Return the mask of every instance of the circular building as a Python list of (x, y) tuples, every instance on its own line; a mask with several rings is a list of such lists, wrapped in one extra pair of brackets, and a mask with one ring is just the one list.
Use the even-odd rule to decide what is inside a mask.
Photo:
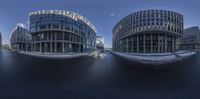
[(29, 30), (25, 28), (24, 24), (20, 23), (19, 25), (18, 23), (11, 33), (10, 38), (10, 47), (12, 50), (19, 51), (31, 51), (31, 41), (32, 43), (31, 37), (32, 39), (30, 32), (29, 34)]
[(1, 31), (0, 34), (0, 50), (2, 47), (2, 40)]
[(180, 14), (176, 12), (163, 10), (145, 10), (143, 11), (139, 11), (131, 14), (127, 16), (118, 22), (117, 24), (113, 29), (113, 50), (119, 52), (141, 53), (163, 53), (172, 52), (176, 51), (176, 42), (177, 38), (181, 37), (183, 33), (183, 15)]
[(96, 30), (94, 26), (84, 17), (76, 13), (68, 11), (58, 10), (41, 10), (43, 11), (39, 11), (30, 13), (30, 31), (32, 35), (33, 44), (32, 45), (32, 51), (36, 52), (49, 53), (67, 53), (74, 52), (78, 53), (83, 52), (90, 52), (95, 50), (96, 34)]

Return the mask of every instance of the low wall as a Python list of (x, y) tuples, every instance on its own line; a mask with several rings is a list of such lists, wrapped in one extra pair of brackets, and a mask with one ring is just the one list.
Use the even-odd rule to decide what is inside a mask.
[(18, 52), (25, 55), (28, 55), (42, 58), (55, 59), (71, 58), (76, 58), (86, 56), (91, 56), (96, 52), (90, 53), (73, 53), (63, 54), (59, 53), (55, 54), (49, 53), (40, 53), (26, 52)]
[(114, 52), (110, 52), (113, 54), (128, 60), (135, 62), (143, 63), (144, 64), (155, 65), (159, 65), (172, 63), (178, 61), (179, 61), (192, 56), (196, 54), (196, 52), (184, 51), (186, 52), (182, 52), (168, 53), (158, 53), (148, 54), (132, 53), (128, 53)]

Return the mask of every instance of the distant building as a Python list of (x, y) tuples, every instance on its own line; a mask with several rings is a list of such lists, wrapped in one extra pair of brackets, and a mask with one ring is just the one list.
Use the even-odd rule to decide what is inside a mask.
[(74, 12), (61, 10), (41, 10), (43, 11), (39, 11), (30, 13), (30, 32), (32, 36), (33, 40), (32, 45), (32, 52), (49, 53), (74, 53), (91, 52), (95, 50), (95, 46), (96, 30), (92, 23), (91, 23), (84, 17)]
[(105, 51), (112, 51), (112, 48), (104, 48)]
[(180, 49), (183, 50), (194, 50), (194, 51), (198, 50), (199, 52), (200, 48), (200, 31), (199, 27), (195, 26), (188, 28), (184, 30), (183, 34), (183, 38), (181, 40)]
[(0, 50), (2, 47), (2, 36), (0, 31)]
[(10, 50), (10, 44), (2, 44), (2, 45), (1, 49), (8, 50)]
[(11, 34), (10, 37), (10, 46), (12, 50), (21, 51), (31, 51), (31, 43), (32, 41), (31, 36), (28, 29), (25, 28), (22, 24), (18, 24), (14, 29)]
[(99, 51), (103, 51), (104, 49), (104, 38), (101, 36), (96, 36), (96, 49)]
[(173, 11), (161, 10), (152, 9), (152, 10), (137, 11), (125, 17), (118, 22), (113, 29), (113, 51), (121, 52), (138, 53), (162, 53), (175, 52), (177, 47), (176, 46), (176, 40), (182, 36), (183, 32), (183, 15)]

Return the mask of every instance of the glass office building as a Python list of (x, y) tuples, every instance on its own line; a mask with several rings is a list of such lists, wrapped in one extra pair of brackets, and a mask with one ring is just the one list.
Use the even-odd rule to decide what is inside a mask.
[(196, 51), (200, 51), (200, 30), (198, 26), (195, 26), (191, 27), (184, 29), (183, 36), (181, 40), (180, 49), (183, 50), (189, 50)]
[(156, 10), (150, 10), (138, 11), (131, 14), (119, 21), (113, 29), (113, 50), (116, 51), (120, 52), (141, 53), (163, 53), (172, 52), (176, 51), (176, 42), (177, 38), (181, 37), (183, 33), (183, 15), (180, 14), (176, 12), (164, 10), (160, 10), (154, 9)]
[(101, 36), (96, 36), (96, 50), (99, 51), (104, 51), (104, 38)]
[(2, 36), (0, 31), (0, 50), (2, 47)]
[(95, 50), (96, 34), (96, 30), (93, 24), (92, 24), (84, 17), (76, 13), (70, 11), (56, 10), (41, 10), (43, 11), (39, 11), (30, 13), (30, 31), (32, 35), (32, 41), (33, 39), (32, 46), (32, 51), (36, 52), (47, 53), (72, 53), (91, 52)]
[(21, 51), (31, 51), (31, 41), (32, 43), (31, 33), (30, 35), (28, 28), (27, 30), (23, 24), (18, 24), (13, 30), (10, 36), (10, 46), (12, 50)]

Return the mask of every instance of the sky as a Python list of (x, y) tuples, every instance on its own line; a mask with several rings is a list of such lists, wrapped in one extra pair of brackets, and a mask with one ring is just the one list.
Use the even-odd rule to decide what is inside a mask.
[(112, 47), (112, 30), (116, 23), (124, 17), (136, 11), (150, 9), (159, 9), (170, 10), (178, 12), (184, 15), (184, 26), (185, 28), (193, 26), (200, 26), (200, 0), (0, 0), (0, 32), (2, 32), (3, 42), (3, 44), (8, 44), (9, 42), (9, 37), (13, 29), (18, 23), (22, 23), (25, 24), (26, 28), (29, 28), (28, 24), (29, 16), (28, 14), (31, 12), (41, 10), (66, 10), (73, 11), (82, 15), (88, 19), (97, 29), (97, 35), (102, 36), (104, 37), (105, 41), (105, 47)]

